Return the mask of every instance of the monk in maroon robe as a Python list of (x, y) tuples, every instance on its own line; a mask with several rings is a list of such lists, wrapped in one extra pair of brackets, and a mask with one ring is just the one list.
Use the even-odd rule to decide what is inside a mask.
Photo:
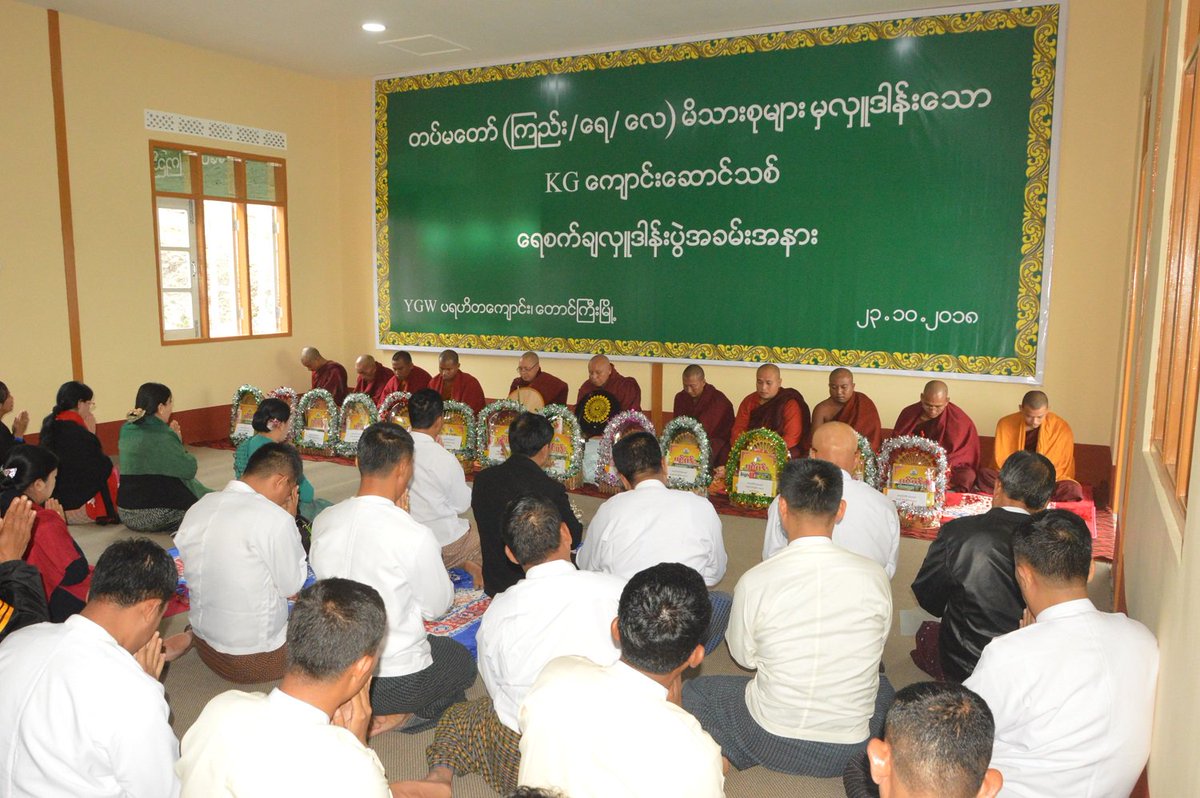
[(388, 393), (399, 391), (412, 393), (429, 387), (432, 377), (426, 370), (414, 364), (411, 355), (407, 351), (399, 350), (392, 355), (392, 372), (391, 389)]
[(930, 381), (925, 387), (919, 402), (903, 409), (896, 421), (893, 434), (897, 436), (914, 435), (936, 441), (945, 451), (950, 471), (948, 486), (951, 491), (968, 492), (974, 490), (979, 469), (980, 446), (976, 427), (968, 415), (960, 408), (949, 401), (948, 388), (943, 381)]
[(300, 359), (303, 366), (311, 371), (311, 389), (322, 388), (332, 395), (335, 402), (340, 405), (348, 393), (348, 381), (346, 369), (339, 363), (323, 358), (320, 352), (314, 347), (307, 347), (302, 350)]
[(734, 420), (734, 411), (731, 401), (719, 390), (707, 383), (702, 367), (692, 363), (684, 370), (682, 379), (683, 389), (674, 397), (673, 412), (674, 417), (688, 416), (699, 421), (704, 428), (709, 440), (711, 455), (710, 466), (715, 469), (725, 464), (730, 450), (730, 435)]
[(632, 410), (641, 410), (640, 404), (641, 392), (636, 379), (620, 375), (606, 356), (597, 354), (589, 362), (588, 368), (589, 378), (578, 388), (576, 400), (577, 405), (589, 394), (598, 389), (602, 389), (613, 395), (619, 403), (621, 411)]
[(873, 451), (878, 452), (882, 443), (882, 428), (878, 411), (873, 401), (864, 394), (856, 390), (852, 372), (845, 368), (837, 368), (830, 373), (829, 384), (830, 397), (817, 404), (812, 410), (812, 426), (814, 430), (824, 423), (837, 420), (850, 426), (867, 440)]
[(376, 405), (380, 406), (390, 391), (392, 372), (384, 368), (370, 355), (363, 355), (356, 359), (355, 366), (357, 377), (354, 393), (368, 394)]
[(458, 353), (453, 350), (445, 350), (439, 356), (439, 374), (432, 378), (429, 387), (440, 393), (443, 399), (461, 402), (470, 407), (477, 414), (485, 405), (485, 397), (479, 381), (471, 375), (461, 370)]
[(735, 444), (740, 435), (749, 430), (761, 428), (769, 429), (779, 434), (784, 440), (792, 457), (807, 457), (810, 448), (811, 434), (811, 415), (809, 407), (800, 393), (794, 389), (782, 387), (781, 371), (775, 364), (765, 364), (758, 368), (756, 376), (756, 391), (745, 397), (740, 404), (731, 430), (730, 441)]
[(513, 380), (510, 386), (509, 393), (522, 388), (531, 388), (537, 391), (546, 405), (553, 404), (566, 404), (568, 400), (568, 385), (562, 380), (540, 369), (540, 360), (537, 354), (531, 351), (523, 354), (518, 363), (518, 371), (519, 377)]

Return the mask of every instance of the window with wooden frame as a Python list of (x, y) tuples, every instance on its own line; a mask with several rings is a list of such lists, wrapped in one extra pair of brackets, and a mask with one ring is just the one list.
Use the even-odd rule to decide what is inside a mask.
[(1200, 381), (1200, 313), (1196, 307), (1200, 298), (1199, 259), (1200, 235), (1200, 83), (1197, 79), (1198, 55), (1200, 48), (1200, 2), (1191, 2), (1184, 31), (1186, 53), (1180, 87), (1176, 159), (1167, 253), (1165, 294), (1157, 369), (1157, 385), (1151, 443), (1173, 485), (1175, 495), (1186, 512)]
[(291, 330), (286, 228), (286, 167), (282, 159), (163, 142), (151, 141), (150, 150), (156, 257), (162, 342), (166, 344), (286, 335)]

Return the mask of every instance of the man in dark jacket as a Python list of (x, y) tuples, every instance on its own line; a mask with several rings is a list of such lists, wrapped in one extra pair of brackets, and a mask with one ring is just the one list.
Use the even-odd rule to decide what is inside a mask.
[(571, 533), (573, 549), (578, 547), (582, 534), (582, 524), (574, 513), (563, 485), (546, 474), (543, 469), (548, 459), (554, 432), (550, 421), (542, 415), (526, 412), (517, 417), (509, 429), (510, 458), (502, 464), (485, 469), (475, 477), (471, 505), (479, 531), (485, 592), (492, 597), (524, 578), (524, 570), (506, 557), (501, 532), (507, 508), (512, 501), (522, 496), (535, 495), (547, 497), (554, 502)]
[(1053, 465), (1044, 455), (1019, 450), (1004, 461), (995, 490), (992, 509), (985, 514), (952, 520), (943, 527), (929, 549), (912, 588), (921, 608), (942, 618), (938, 637), (940, 662), (946, 679), (961, 682), (971, 675), (985, 646), (995, 637), (1018, 629), (1025, 607), (1016, 579), (1011, 532), (1031, 514), (1044, 508), (1053, 493), (1057, 476)]

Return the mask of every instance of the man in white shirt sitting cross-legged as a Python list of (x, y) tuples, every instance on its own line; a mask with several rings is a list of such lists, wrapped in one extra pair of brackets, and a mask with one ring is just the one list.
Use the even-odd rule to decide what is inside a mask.
[(434, 724), (446, 708), (465, 699), (465, 690), (473, 683), (477, 672), (469, 651), (455, 640), (426, 634), (424, 622), (444, 616), (453, 603), (454, 589), (441, 560), (441, 549), (429, 528), (417, 523), (406, 510), (408, 487), (413, 473), (414, 446), (412, 436), (399, 425), (383, 422), (368, 426), (359, 441), (357, 455), (360, 483), (358, 494), (320, 513), (314, 526), (310, 561), (317, 578), (343, 577), (371, 585), (382, 595), (387, 609), (388, 631), (370, 697), (374, 718), (370, 734), (377, 734), (401, 726), (410, 734)]
[(528, 691), (546, 663), (560, 656), (577, 655), (603, 666), (612, 665), (621, 655), (610, 633), (625, 582), (611, 575), (577, 570), (571, 562), (571, 535), (553, 499), (530, 494), (515, 501), (509, 511), (502, 530), (508, 556), (525, 569), (525, 578), (495, 597), (483, 617), (477, 635), (479, 669), (489, 697), (451, 707), (440, 721), (426, 755), (430, 769), (428, 779), (450, 784), (452, 776), (478, 771), (498, 793), (507, 794), (516, 788), (520, 758), (518, 711)]
[(1003, 774), (1005, 796), (1076, 796), (1086, 798), (1129, 795), (1145, 766), (1150, 750), (1159, 654), (1154, 636), (1145, 626), (1121, 613), (1101, 613), (1088, 598), (1087, 584), (1094, 570), (1090, 532), (1080, 516), (1058, 509), (1036, 513), (1012, 532), (1017, 581), (1027, 608), (1023, 627), (988, 642), (975, 669), (964, 685), (982, 696), (996, 719), (992, 766)]
[(286, 651), (285, 641), (289, 599), (301, 589), (307, 577), (307, 562), (294, 517), (303, 462), (295, 448), (284, 443), (267, 443), (252, 455), (240, 480), (230, 481), (222, 491), (207, 494), (188, 510), (175, 537), (190, 594), (189, 618), (197, 652), (204, 663), (216, 674), (234, 683), (254, 683), (279, 679), (283, 673)]
[(411, 432), (414, 443), (414, 474), (409, 488), (411, 516), (419, 523), (430, 528), (441, 547), (442, 558), (445, 568), (461, 567), (471, 575), (477, 588), (483, 585), (479, 534), (477, 528), (459, 515), (470, 510), (472, 492), (465, 479), (465, 472), (457, 459), (436, 440), (444, 424), (444, 401), (437, 391), (427, 388), (413, 392), (408, 404)]

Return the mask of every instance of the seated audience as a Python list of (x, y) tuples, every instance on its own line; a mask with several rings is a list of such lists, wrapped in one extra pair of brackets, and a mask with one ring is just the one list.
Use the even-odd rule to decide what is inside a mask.
[(370, 722), (369, 685), (388, 626), (383, 599), (373, 588), (349, 580), (329, 578), (304, 589), (298, 596), (287, 629), (287, 665), (281, 683), (268, 694), (227, 691), (213, 698), (184, 736), (177, 766), (184, 798), (235, 795), (241, 798), (274, 798), (278, 796), (352, 796), (356, 798), (391, 798), (384, 770), (375, 752), (366, 746), (366, 733)]
[(399, 350), (392, 355), (392, 370), (394, 377), (392, 384), (392, 392), (398, 391), (412, 393), (429, 387), (431, 376), (426, 370), (414, 364), (410, 352)]
[(439, 543), (443, 563), (446, 568), (462, 568), (470, 574), (477, 585), (483, 585), (479, 532), (460, 514), (469, 510), (471, 505), (471, 489), (467, 484), (462, 466), (454, 455), (441, 446), (437, 439), (444, 423), (444, 401), (433, 389), (422, 389), (411, 396), (408, 406), (414, 450), (414, 469), (409, 491), (411, 516), (416, 522), (429, 528)]
[(534, 390), (541, 401), (541, 406), (553, 404), (566, 404), (568, 400), (568, 386), (566, 382), (542, 370), (539, 357), (535, 352), (527, 351), (519, 358), (517, 370), (519, 376), (512, 381), (509, 390), (510, 397), (514, 392)]
[(197, 460), (184, 447), (179, 423), (171, 419), (173, 400), (170, 389), (160, 383), (144, 383), (138, 389), (135, 406), (119, 433), (119, 466), (121, 477), (117, 499), (120, 520), (131, 530), (146, 532), (175, 532), (188, 509), (211, 490), (196, 480)]
[(610, 632), (625, 581), (608, 575), (579, 571), (571, 564), (571, 536), (552, 499), (530, 495), (515, 501), (503, 528), (507, 555), (526, 569), (526, 578), (496, 597), (483, 616), (477, 634), (479, 671), (489, 696), (449, 708), (437, 727), (433, 744), (428, 747), (429, 780), (450, 784), (453, 775), (477, 772), (501, 795), (516, 788), (520, 758), (518, 711), (535, 679), (548, 662), (560, 656), (580, 655), (600, 665), (610, 666), (620, 657)]
[(724, 756), (739, 770), (760, 764), (775, 771), (819, 777), (841, 776), (850, 758), (865, 748), (870, 737), (881, 733), (885, 713), (895, 692), (879, 669), (892, 618), (890, 583), (880, 565), (832, 543), (833, 528), (845, 512), (840, 469), (820, 459), (789, 460), (780, 476), (780, 513), (790, 542), (784, 550), (747, 571), (737, 583), (727, 638), (732, 658), (745, 668), (758, 670), (754, 676), (705, 676), (691, 681), (684, 686), (683, 702), (721, 746)]
[(551, 421), (539, 414), (526, 412), (519, 415), (509, 427), (510, 458), (503, 463), (485, 469), (476, 475), (471, 500), (472, 509), (479, 531), (485, 592), (490, 596), (500, 593), (520, 580), (524, 573), (523, 568), (506, 557), (502, 531), (505, 514), (510, 502), (519, 497), (529, 495), (543, 496), (552, 500), (571, 533), (573, 547), (577, 546), (582, 536), (582, 524), (575, 514), (563, 485), (545, 473), (543, 469), (549, 458), (550, 447), (554, 433)]
[(367, 394), (377, 406), (381, 405), (386, 397), (394, 390), (393, 374), (377, 362), (374, 357), (368, 354), (364, 354), (356, 359), (355, 366), (357, 381), (353, 392)]
[(6, 458), (9, 450), (14, 446), (24, 442), (24, 437), (29, 421), (28, 411), (23, 411), (14, 418), (11, 431), (2, 418), (12, 412), (14, 408), (14, 396), (4, 382), (0, 382), (0, 463)]
[(911, 587), (920, 607), (941, 619), (938, 635), (938, 658), (942, 677), (961, 682), (971, 674), (984, 648), (992, 639), (1017, 629), (1025, 607), (1015, 576), (1012, 548), (1012, 532), (1027, 520), (1030, 513), (1044, 509), (1054, 488), (1056, 471), (1044, 456), (1022, 451), (1009, 456), (1000, 472), (991, 510), (981, 515), (954, 519), (945, 524), (927, 550), (924, 561)]
[[(873, 560), (881, 565), (889, 579), (894, 575), (898, 563), (900, 531), (899, 517), (894, 503), (868, 484), (852, 479), (850, 474), (859, 462), (857, 435), (853, 429), (842, 422), (831, 421), (815, 429), (810, 456), (833, 463), (842, 471), (843, 497), (847, 510), (833, 530), (833, 542), (843, 548)], [(780, 517), (778, 496), (769, 505), (763, 548), (764, 560), (786, 547), (788, 542)]]
[(36, 567), (28, 564), (22, 558), (29, 545), (35, 517), (34, 505), (27, 497), (19, 497), (10, 504), (0, 521), (0, 643), (11, 633), (27, 626), (49, 620), (48, 609), (41, 577)]
[(880, 417), (873, 401), (863, 393), (856, 390), (852, 372), (846, 368), (837, 368), (830, 372), (828, 384), (830, 397), (818, 403), (812, 410), (812, 424), (814, 431), (823, 424), (833, 421), (843, 422), (853, 428), (855, 432), (865, 438), (873, 451), (878, 452), (882, 443), (882, 430)]
[(458, 353), (453, 350), (444, 350), (439, 357), (439, 373), (432, 378), (428, 387), (438, 392), (444, 400), (451, 400), (461, 402), (467, 405), (476, 413), (483, 409), (485, 402), (483, 390), (478, 380), (473, 376), (461, 370)]
[(688, 796), (694, 798), (723, 796), (724, 774), (719, 748), (691, 714), (678, 706), (683, 672), (702, 663), (704, 653), (701, 640), (710, 622), (710, 606), (702, 578), (692, 569), (677, 563), (662, 563), (635, 575), (621, 593), (617, 618), (611, 622), (612, 634), (621, 649), (621, 660), (606, 667), (581, 656), (561, 657), (547, 664), (528, 693), (519, 715), (522, 736), (519, 780), (522, 785), (557, 788), (573, 798)]
[(23, 559), (39, 571), (51, 621), (61, 622), (82, 610), (86, 602), (91, 581), (91, 569), (84, 553), (69, 532), (61, 505), (52, 496), (57, 474), (58, 460), (52, 452), (39, 446), (20, 444), (12, 448), (0, 471), (0, 513), (7, 513), (14, 500), (23, 496), (32, 502), (35, 514), (30, 545)]
[(427, 634), (423, 622), (443, 616), (453, 603), (454, 589), (441, 560), (441, 550), (430, 528), (417, 523), (404, 508), (414, 468), (414, 447), (411, 435), (399, 426), (384, 422), (368, 426), (359, 442), (357, 455), (360, 484), (357, 494), (323, 512), (314, 525), (311, 559), (315, 575), (321, 579), (340, 577), (368, 584), (382, 595), (387, 610), (388, 630), (376, 677), (370, 688), (370, 705), (375, 716), (370, 733), (374, 735), (399, 727), (406, 732), (417, 732), (435, 723), (449, 705), (465, 700), (465, 690), (474, 682), (476, 671), (470, 652), (455, 640)]
[(307, 576), (306, 559), (294, 518), (302, 459), (292, 446), (269, 442), (252, 455), (240, 480), (230, 481), (224, 489), (201, 498), (187, 513), (175, 538), (190, 594), (190, 618), (195, 647), (201, 659), (218, 677), (237, 683), (264, 682), (282, 677), (286, 654), (285, 641), (289, 599), (301, 589)]
[(961, 408), (949, 401), (948, 388), (944, 382), (935, 380), (926, 384), (919, 402), (903, 409), (895, 421), (893, 436), (916, 436), (935, 441), (944, 449), (951, 472), (948, 482), (950, 491), (971, 492), (976, 485), (980, 454), (980, 446), (975, 424)]
[[(267, 443), (287, 443), (291, 411), (287, 402), (276, 398), (266, 398), (259, 405), (252, 419), (252, 424), (255, 434), (239, 444), (234, 455), (234, 479), (241, 479), (251, 456)], [(300, 515), (312, 521), (321, 510), (330, 506), (331, 502), (316, 499), (314, 485), (301, 473), (298, 489)]]
[(59, 457), (59, 470), (54, 495), (66, 510), (69, 521), (85, 522), (90, 519), (105, 523), (119, 523), (115, 502), (118, 491), (118, 474), (111, 459), (105, 452), (96, 434), (95, 403), (92, 389), (79, 381), (70, 381), (59, 387), (55, 406), (42, 423), (39, 444), (54, 452)]
[(1003, 785), (1003, 777), (999, 771), (988, 766), (992, 756), (992, 742), (995, 728), (992, 713), (980, 697), (961, 685), (950, 683), (920, 682), (898, 691), (886, 718), (883, 739), (871, 739), (866, 751), (848, 765), (843, 782), (848, 798), (889, 798), (907, 796), (925, 796), (941, 798), (993, 798)]
[(641, 389), (636, 379), (619, 374), (615, 367), (605, 355), (596, 355), (590, 359), (588, 366), (588, 379), (578, 387), (576, 398), (576, 413), (582, 412), (579, 407), (585, 397), (597, 390), (604, 390), (613, 396), (618, 402), (620, 411), (640, 410)]
[(710, 448), (710, 469), (718, 469), (726, 464), (731, 444), (730, 436), (734, 419), (734, 410), (731, 402), (725, 394), (707, 382), (703, 368), (694, 362), (685, 368), (682, 375), (682, 390), (675, 395), (673, 402), (673, 417), (687, 416), (695, 419), (702, 425), (709, 440)]
[(1058, 480), (1051, 501), (1070, 502), (1083, 500), (1083, 488), (1076, 480), (1073, 432), (1066, 421), (1049, 410), (1049, 399), (1043, 391), (1030, 391), (1025, 394), (1017, 412), (1001, 418), (996, 426), (993, 457), (989, 468), (981, 468), (978, 480), (978, 490), (989, 493), (994, 487), (998, 469), (1012, 453), (1020, 450), (1042, 454), (1054, 464)]
[(340, 406), (345, 397), (349, 393), (347, 372), (343, 365), (334, 361), (324, 358), (316, 347), (306, 347), (301, 351), (300, 361), (303, 366), (311, 372), (311, 389), (324, 389), (331, 394), (336, 404)]
[(1005, 796), (1128, 796), (1149, 758), (1159, 657), (1155, 637), (1145, 626), (1121, 613), (1101, 613), (1088, 598), (1087, 584), (1094, 569), (1090, 533), (1082, 518), (1065, 510), (1047, 510), (1033, 516), (1013, 532), (1016, 577), (1029, 612), (1025, 627), (991, 641), (965, 685), (985, 699), (996, 720), (992, 764), (1003, 773)]
[(174, 768), (179, 744), (169, 723), (170, 713), (159, 678), (163, 665), (162, 642), (157, 631), (168, 602), (175, 593), (177, 574), (173, 560), (160, 546), (146, 539), (129, 539), (112, 543), (99, 558), (86, 608), (62, 624), (41, 623), (16, 632), (0, 646), (0, 793), (6, 796), (72, 796), (76, 798), (171, 798), (180, 794)]
[(746, 396), (740, 403), (730, 435), (731, 445), (735, 445), (740, 435), (750, 430), (764, 428), (777, 433), (782, 437), (792, 457), (806, 457), (810, 447), (811, 433), (811, 419), (810, 410), (801, 393), (791, 388), (783, 388), (780, 369), (775, 364), (764, 364), (756, 370), (756, 391)]

